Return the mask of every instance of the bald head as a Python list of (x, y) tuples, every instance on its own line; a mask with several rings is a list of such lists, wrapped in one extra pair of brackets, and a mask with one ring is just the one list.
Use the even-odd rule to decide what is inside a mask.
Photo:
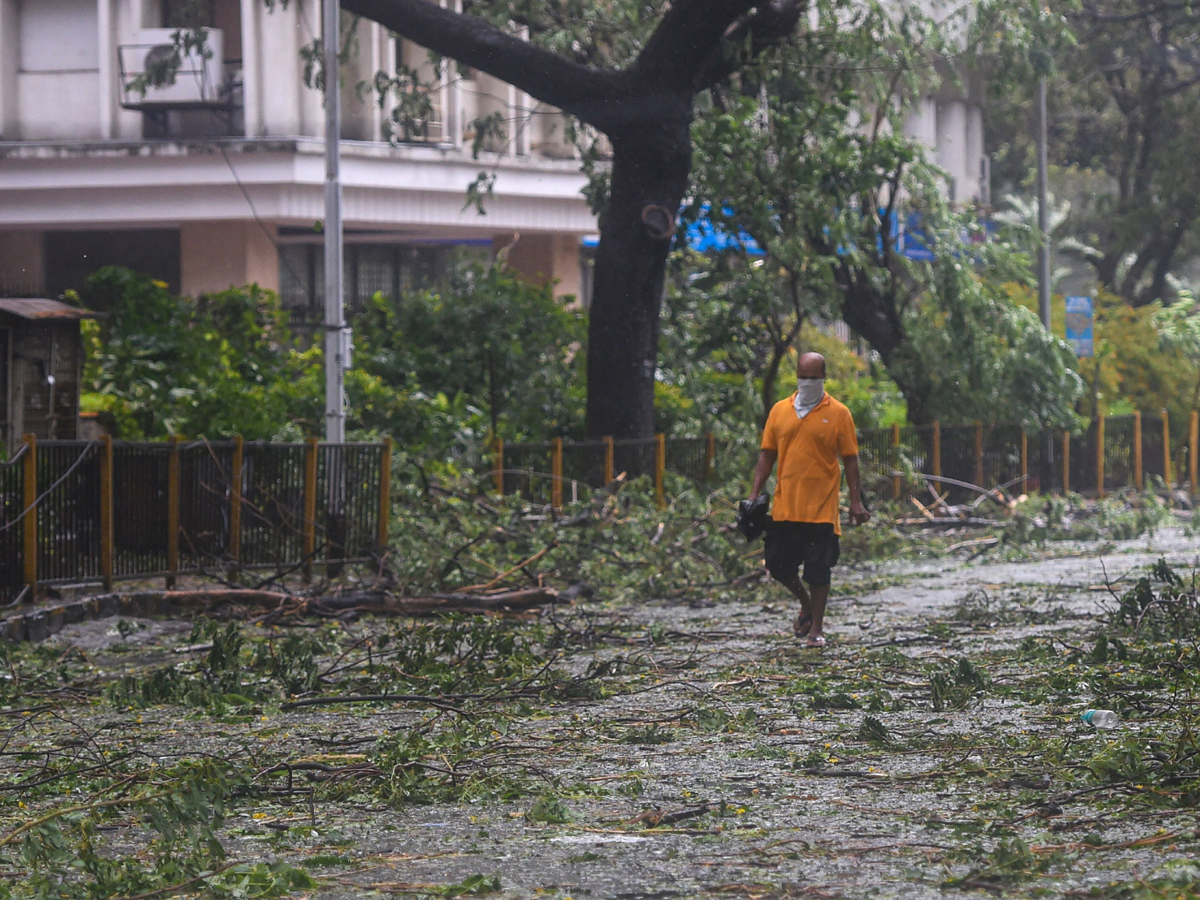
[(800, 355), (797, 365), (797, 377), (802, 378), (824, 378), (826, 373), (826, 365), (825, 358), (820, 353), (812, 352), (807, 352)]

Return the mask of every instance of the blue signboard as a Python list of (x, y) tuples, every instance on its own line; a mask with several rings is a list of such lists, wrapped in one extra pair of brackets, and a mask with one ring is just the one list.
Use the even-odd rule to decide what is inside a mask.
[(1066, 339), (1079, 357), (1092, 357), (1094, 353), (1093, 310), (1092, 298), (1087, 296), (1067, 296), (1065, 300), (1066, 308)]

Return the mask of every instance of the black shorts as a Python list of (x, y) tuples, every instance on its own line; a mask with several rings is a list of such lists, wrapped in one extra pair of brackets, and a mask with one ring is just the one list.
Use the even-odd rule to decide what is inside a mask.
[(831, 585), (831, 568), (837, 563), (840, 553), (840, 542), (832, 523), (813, 523), (782, 521), (773, 521), (768, 523), (765, 539), (765, 564), (772, 577), (779, 581), (790, 581), (796, 577), (803, 562), (803, 579), (808, 585), (817, 587)]

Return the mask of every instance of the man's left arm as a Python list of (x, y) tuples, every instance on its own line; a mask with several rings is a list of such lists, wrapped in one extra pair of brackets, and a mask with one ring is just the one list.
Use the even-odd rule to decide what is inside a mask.
[(861, 500), (861, 490), (859, 464), (858, 455), (841, 457), (849, 493), (850, 504), (849, 515), (851, 524), (857, 525), (866, 523), (870, 519), (871, 515)]
[(855, 426), (849, 411), (845, 409), (839, 442), (839, 454), (841, 458), (849, 492), (850, 506), (849, 513), (851, 524), (858, 525), (869, 521), (870, 513), (862, 502), (857, 438)]

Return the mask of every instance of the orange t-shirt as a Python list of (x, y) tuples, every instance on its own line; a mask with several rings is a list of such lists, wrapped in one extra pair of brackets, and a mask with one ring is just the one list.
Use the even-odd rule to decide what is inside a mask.
[(773, 520), (817, 523), (833, 523), (836, 534), (840, 534), (839, 496), (842, 473), (839, 459), (859, 454), (853, 417), (847, 407), (826, 393), (821, 401), (802, 419), (796, 415), (793, 395), (773, 405), (764, 430), (760, 448), (778, 453), (777, 485), (772, 511)]

